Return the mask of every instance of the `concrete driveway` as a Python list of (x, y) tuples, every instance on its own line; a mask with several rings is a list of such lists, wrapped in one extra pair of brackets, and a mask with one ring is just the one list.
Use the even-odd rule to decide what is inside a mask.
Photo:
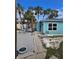
[(38, 36), (37, 32), (35, 32), (32, 34), (31, 32), (27, 32), (23, 33), (24, 32), (20, 33), (17, 32), (17, 50), (18, 50), (23, 47), (26, 47), (27, 52), (23, 54), (19, 54), (17, 58), (18, 59), (44, 59), (46, 54), (46, 52), (44, 51), (46, 51), (43, 47), (41, 41)]

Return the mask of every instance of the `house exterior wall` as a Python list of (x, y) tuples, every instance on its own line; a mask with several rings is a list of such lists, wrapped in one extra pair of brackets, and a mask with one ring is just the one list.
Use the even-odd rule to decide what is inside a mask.
[[(43, 33), (50, 34), (63, 34), (63, 22), (43, 22)], [(53, 24), (51, 25), (56, 24), (57, 24), (57, 30), (49, 30), (48, 28), (48, 24), (51, 23)]]

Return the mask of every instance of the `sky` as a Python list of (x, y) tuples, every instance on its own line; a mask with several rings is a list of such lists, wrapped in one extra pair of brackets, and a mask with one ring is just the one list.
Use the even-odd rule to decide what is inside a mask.
[(40, 6), (45, 9), (49, 8), (54, 9), (59, 9), (63, 8), (63, 0), (16, 0), (16, 5), (17, 3), (21, 4), (24, 9), (26, 9), (30, 6)]
[[(60, 12), (58, 13), (59, 17), (62, 17), (63, 15), (63, 0), (16, 0), (16, 6), (18, 3), (24, 8), (22, 9), (27, 10), (29, 6), (34, 6), (32, 7), (38, 6), (42, 7), (44, 9), (49, 9), (47, 8), (56, 9)], [(41, 21), (42, 17), (42, 16), (39, 17)], [(37, 16), (36, 17), (37, 19)]]

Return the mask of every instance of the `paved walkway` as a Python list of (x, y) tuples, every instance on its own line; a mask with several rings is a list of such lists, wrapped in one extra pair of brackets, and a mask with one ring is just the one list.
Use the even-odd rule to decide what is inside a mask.
[(43, 47), (41, 41), (38, 36), (37, 32), (34, 32), (33, 34), (29, 32), (25, 32), (27, 33), (17, 33), (17, 50), (18, 50), (22, 47), (26, 47), (27, 51), (27, 53), (22, 54), (18, 55), (17, 59), (44, 59), (46, 54), (46, 52), (44, 51), (46, 51)]

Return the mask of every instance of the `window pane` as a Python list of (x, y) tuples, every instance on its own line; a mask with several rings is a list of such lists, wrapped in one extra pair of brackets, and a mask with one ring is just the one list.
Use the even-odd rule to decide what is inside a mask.
[(57, 24), (53, 24), (53, 30), (57, 30)]
[(53, 24), (53, 26), (57, 26), (57, 24)]
[(57, 30), (57, 28), (53, 28), (53, 30)]
[(49, 26), (52, 26), (52, 23), (50, 23)]
[(52, 30), (52, 28), (49, 28), (49, 30)]
[(49, 23), (48, 28), (48, 30), (52, 30), (52, 23)]

